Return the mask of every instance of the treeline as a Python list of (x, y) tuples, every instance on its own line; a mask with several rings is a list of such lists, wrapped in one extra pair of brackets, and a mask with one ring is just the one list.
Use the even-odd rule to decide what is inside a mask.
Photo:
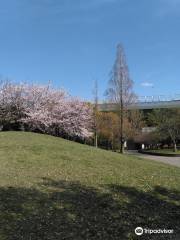
[[(121, 118), (119, 115), (119, 111), (109, 112), (100, 112), (93, 104), (85, 102), (77, 98), (71, 97), (66, 91), (54, 89), (49, 86), (41, 86), (26, 84), (18, 84), (8, 81), (1, 81), (0, 86), (0, 131), (15, 130), (30, 131), (42, 133), (46, 133), (51, 135), (58, 136), (68, 139), (97, 146), (105, 149), (116, 150), (120, 149), (121, 125)], [(148, 147), (163, 147), (163, 145), (169, 145), (173, 144), (175, 152), (180, 141), (180, 109), (160, 109), (154, 110), (144, 116), (143, 113), (137, 110), (129, 110), (123, 109), (123, 141), (136, 143), (140, 146), (143, 142)], [(142, 127), (151, 126), (154, 130), (151, 132), (142, 132)]]
[[(119, 147), (119, 143), (120, 125), (118, 113), (114, 112), (103, 112), (97, 111), (96, 116), (93, 114), (94, 110), (94, 105), (83, 101), (77, 98), (72, 97), (65, 91), (61, 89), (53, 89), (50, 85), (44, 86), (25, 84), (19, 84), (9, 81), (1, 81), (0, 86), (0, 125), (1, 131), (15, 130), (39, 132), (40, 133), (45, 133), (84, 143), (85, 142), (93, 146), (94, 142), (94, 121), (96, 117), (98, 140), (98, 146), (106, 149), (117, 150)], [(133, 110), (135, 111), (126, 112), (124, 119), (124, 139), (134, 138), (141, 129), (141, 117), (139, 111)]]

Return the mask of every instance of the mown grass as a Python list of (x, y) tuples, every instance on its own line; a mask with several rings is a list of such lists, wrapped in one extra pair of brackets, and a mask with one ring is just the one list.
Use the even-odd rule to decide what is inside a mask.
[(180, 150), (177, 150), (175, 153), (173, 149), (159, 149), (155, 150), (153, 149), (151, 150), (147, 150), (148, 153), (148, 151), (156, 153), (169, 154), (180, 154)]
[(98, 149), (58, 138), (50, 136), (32, 133), (14, 132), (0, 132), (0, 240), (30, 240), (67, 239), (78, 240), (93, 239), (114, 240), (139, 239), (134, 233), (135, 227), (140, 226), (153, 229), (160, 228), (174, 229), (175, 234), (171, 235), (147, 235), (141, 236), (141, 239), (179, 239), (179, 229), (180, 223), (179, 218), (180, 188), (180, 169), (175, 167), (151, 161)]

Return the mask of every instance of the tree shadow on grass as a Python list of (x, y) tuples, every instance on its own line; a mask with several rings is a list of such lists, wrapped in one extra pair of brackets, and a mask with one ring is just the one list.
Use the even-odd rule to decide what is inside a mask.
[[(175, 234), (153, 234), (148, 236), (147, 233), (142, 239), (173, 239), (177, 240), (180, 239), (180, 205), (179, 207), (180, 199), (180, 192), (176, 190), (170, 190), (157, 186), (152, 190), (148, 192), (139, 191), (135, 188), (131, 187), (127, 187), (115, 185), (110, 185), (111, 192), (113, 192), (122, 196), (127, 199), (127, 204), (124, 204), (124, 209), (127, 215), (128, 221), (131, 227), (129, 230), (133, 228), (134, 230), (138, 225), (144, 229), (173, 229)], [(137, 238), (131, 238), (134, 239), (139, 239)]]
[(134, 233), (134, 229), (138, 226), (155, 229), (160, 228), (174, 229), (177, 233), (178, 229), (178, 210), (177, 202), (179, 199), (179, 192), (157, 187), (148, 193), (140, 191), (134, 188), (116, 185), (109, 185), (103, 186), (104, 191), (84, 186), (77, 182), (58, 181), (54, 181), (50, 179), (44, 179), (43, 185), (46, 192), (42, 190), (23, 188), (0, 188), (0, 239), (15, 240), (58, 240), (69, 239), (76, 240), (101, 239), (105, 240), (148, 239), (179, 239), (176, 234), (170, 235), (149, 235), (137, 237)]

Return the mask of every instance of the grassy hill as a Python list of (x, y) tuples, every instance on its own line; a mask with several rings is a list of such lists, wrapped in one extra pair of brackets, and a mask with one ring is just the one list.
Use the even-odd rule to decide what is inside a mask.
[[(179, 188), (180, 186), (180, 169), (175, 167), (146, 160), (98, 149), (51, 136), (32, 133), (16, 132), (0, 132), (0, 240), (11, 239), (16, 240), (25, 239), (29, 240), (50, 239), (52, 240), (63, 239), (81, 240), (90, 239), (116, 240), (135, 239), (134, 229), (138, 226), (155, 229), (160, 228), (174, 229), (177, 234), (179, 223), (178, 223), (180, 196)], [(150, 236), (146, 235), (146, 239), (156, 239), (158, 235)], [(167, 238), (159, 237), (158, 239), (175, 239), (174, 235)]]

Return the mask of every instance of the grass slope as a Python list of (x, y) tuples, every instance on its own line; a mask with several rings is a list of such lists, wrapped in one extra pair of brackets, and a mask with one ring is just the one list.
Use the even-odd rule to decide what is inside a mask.
[[(78, 240), (93, 239), (114, 240), (137, 239), (134, 233), (134, 229), (138, 226), (155, 229), (160, 228), (175, 229), (175, 234), (171, 235), (158, 235), (158, 239), (176, 239), (180, 225), (179, 218), (179, 206), (180, 194), (179, 190), (180, 182), (180, 169), (175, 167), (155, 162), (148, 161), (131, 156), (122, 155), (71, 142), (58, 138), (50, 136), (32, 133), (14, 132), (0, 132), (0, 240), (21, 240), (19, 239), (28, 240), (49, 240), (67, 239)], [(146, 235), (143, 239), (157, 239), (157, 235)]]

